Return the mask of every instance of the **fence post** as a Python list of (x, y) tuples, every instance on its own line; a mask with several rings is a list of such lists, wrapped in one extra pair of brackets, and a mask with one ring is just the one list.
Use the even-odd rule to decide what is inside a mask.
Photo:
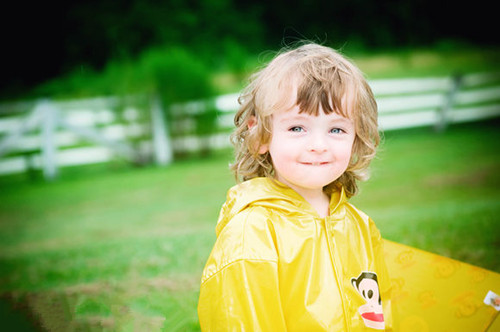
[(40, 110), (42, 114), (41, 132), (42, 138), (41, 148), (42, 152), (42, 163), (43, 173), (46, 180), (54, 180), (57, 175), (57, 168), (56, 155), (57, 149), (55, 137), (55, 132), (57, 128), (57, 111), (49, 100), (41, 100), (37, 106)]
[(451, 86), (446, 95), (444, 103), (442, 107), (438, 109), (438, 118), (435, 127), (435, 132), (443, 132), (446, 128), (448, 124), (449, 120), (449, 115), (453, 107), (455, 97), (457, 93), (461, 86), (462, 80), (462, 75), (455, 75), (450, 79), (452, 79)]
[(21, 123), (20, 127), (12, 131), (5, 136), (0, 139), (0, 158), (4, 155), (8, 153), (19, 139), (23, 136), (23, 134), (40, 126), (40, 122), (43, 116), (42, 111), (36, 104), (31, 113), (27, 115), (25, 119)]
[(151, 109), (150, 107), (152, 126), (153, 132), (153, 136), (154, 156), (156, 164), (161, 165), (166, 165), (172, 162), (173, 157), (173, 153), (171, 141), (165, 116), (164, 116), (163, 112), (160, 98), (156, 95), (151, 98)]

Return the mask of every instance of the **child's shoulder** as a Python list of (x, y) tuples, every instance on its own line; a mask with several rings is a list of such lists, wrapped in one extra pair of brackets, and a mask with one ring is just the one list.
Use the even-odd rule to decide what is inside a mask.
[(367, 213), (357, 207), (357, 206), (350, 202), (346, 202), (345, 206), (354, 214), (367, 225), (371, 222), (371, 218), (369, 217)]
[[(221, 243), (225, 247), (235, 247), (235, 252), (241, 252), (242, 257), (247, 257), (251, 256), (248, 251), (253, 252), (257, 249), (267, 249), (269, 245), (274, 243), (272, 239), (275, 237), (274, 230), (272, 223), (272, 213), (267, 209), (260, 206), (251, 206), (241, 211), (232, 217), (227, 223), (223, 229), (219, 232), (217, 241)], [(261, 254), (262, 250), (258, 250)]]
[(351, 220), (357, 222), (358, 227), (367, 231), (372, 239), (377, 241), (381, 241), (381, 233), (373, 219), (367, 214), (363, 211), (358, 208), (354, 205), (350, 203), (345, 204), (351, 212)]
[(264, 260), (278, 262), (278, 256), (274, 240), (276, 238), (268, 210), (262, 207), (257, 206), (255, 207), (249, 207), (241, 211), (228, 220), (222, 229), (218, 232), (217, 239), (206, 266), (203, 279), (207, 278), (233, 263), (243, 260)]

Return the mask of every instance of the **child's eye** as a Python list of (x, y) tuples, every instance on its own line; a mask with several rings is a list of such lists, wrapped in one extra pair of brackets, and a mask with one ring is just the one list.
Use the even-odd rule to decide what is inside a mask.
[(298, 132), (296, 133), (301, 132), (305, 130), (301, 127), (299, 126), (296, 126), (292, 127), (288, 130), (292, 132)]
[(334, 128), (330, 130), (330, 133), (337, 134), (343, 133), (344, 131), (343, 129), (339, 128)]

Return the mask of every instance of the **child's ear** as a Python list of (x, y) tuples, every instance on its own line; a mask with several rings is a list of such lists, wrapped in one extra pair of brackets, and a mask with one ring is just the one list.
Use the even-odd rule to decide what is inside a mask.
[(248, 120), (247, 125), (248, 129), (251, 129), (257, 125), (257, 119), (253, 114)]
[(264, 154), (269, 151), (269, 144), (263, 144), (259, 146), (258, 153), (260, 154)]

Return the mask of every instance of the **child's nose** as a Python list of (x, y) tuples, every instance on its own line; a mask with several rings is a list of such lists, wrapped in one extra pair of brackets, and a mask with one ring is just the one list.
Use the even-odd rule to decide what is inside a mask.
[(314, 134), (310, 136), (309, 145), (308, 149), (312, 152), (314, 152), (321, 153), (326, 151), (328, 147), (327, 145), (326, 138), (324, 135), (318, 134)]

